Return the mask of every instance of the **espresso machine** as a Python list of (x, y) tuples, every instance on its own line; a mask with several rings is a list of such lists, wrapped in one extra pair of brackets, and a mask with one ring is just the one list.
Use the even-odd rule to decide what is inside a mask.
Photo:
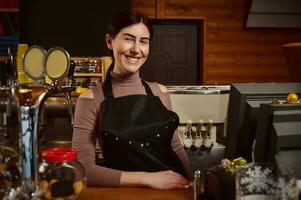
[[(0, 101), (1, 105), (1, 125), (1, 131), (6, 133), (7, 121), (7, 116), (9, 116), (13, 104), (16, 110), (18, 122), (15, 126), (19, 127), (19, 132), (18, 143), (16, 152), (19, 152), (20, 179), (19, 184), (12, 188), (1, 189), (3, 199), (39, 199), (41, 192), (39, 188), (38, 179), (39, 151), (40, 123), (44, 113), (44, 102), (51, 96), (59, 94), (63, 94), (67, 101), (69, 113), (71, 118), (71, 123), (73, 123), (73, 116), (71, 98), (71, 93), (74, 89), (73, 82), (74, 62), (72, 62), (67, 51), (61, 47), (55, 47), (46, 51), (39, 46), (34, 45), (27, 49), (23, 56), (22, 61), (23, 71), (35, 82), (31, 83), (18, 84), (17, 73), (12, 54), (11, 53), (5, 69), (9, 71), (9, 77), (2, 77), (1, 82), (1, 97)], [(45, 82), (46, 75), (51, 80), (50, 84)], [(4, 152), (0, 157), (0, 161), (2, 162), (1, 158), (5, 158)], [(5, 133), (1, 134), (5, 137)], [(1, 144), (1, 148), (5, 146)], [(6, 110), (2, 111), (4, 107)], [(3, 168), (1, 163), (1, 169)]]

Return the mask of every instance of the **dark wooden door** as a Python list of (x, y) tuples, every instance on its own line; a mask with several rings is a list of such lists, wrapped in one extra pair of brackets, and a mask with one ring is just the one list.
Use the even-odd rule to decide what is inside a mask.
[(201, 66), (200, 65), (200, 47), (201, 43), (199, 38), (200, 32), (200, 20), (172, 20), (164, 19), (162, 20), (153, 20), (153, 26), (154, 36), (151, 43), (150, 57), (142, 68), (141, 71), (141, 75), (145, 80), (152, 81), (156, 81), (166, 85), (196, 85), (202, 82), (200, 75)]

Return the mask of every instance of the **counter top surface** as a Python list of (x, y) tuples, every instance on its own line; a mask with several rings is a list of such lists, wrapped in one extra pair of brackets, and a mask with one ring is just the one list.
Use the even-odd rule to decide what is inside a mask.
[(152, 200), (164, 200), (168, 199), (177, 200), (193, 200), (193, 188), (184, 189), (166, 190), (158, 190), (146, 188), (130, 187), (94, 187), (86, 187), (79, 197), (79, 200), (100, 200), (98, 199), (105, 200), (131, 200), (135, 199)]

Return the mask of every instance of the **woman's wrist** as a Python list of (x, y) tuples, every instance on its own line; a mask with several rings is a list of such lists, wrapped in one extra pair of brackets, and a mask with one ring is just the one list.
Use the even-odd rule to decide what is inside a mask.
[(142, 186), (147, 187), (148, 185), (147, 176), (148, 178), (148, 172), (122, 172), (120, 180), (120, 186)]

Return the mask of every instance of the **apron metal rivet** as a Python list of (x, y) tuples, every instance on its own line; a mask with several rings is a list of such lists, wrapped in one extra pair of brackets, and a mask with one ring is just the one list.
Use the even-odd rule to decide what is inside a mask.
[(158, 137), (160, 137), (160, 134), (155, 135)]
[(168, 127), (169, 126), (165, 126), (166, 130)]
[(106, 132), (105, 135), (106, 136), (109, 134)]
[(115, 139), (116, 141), (120, 139), (118, 138), (117, 136)]
[(129, 141), (129, 144), (132, 144), (132, 141)]
[(141, 147), (145, 146), (143, 145), (145, 144), (141, 144)]
[(150, 144), (147, 142), (146, 145), (147, 146)]

